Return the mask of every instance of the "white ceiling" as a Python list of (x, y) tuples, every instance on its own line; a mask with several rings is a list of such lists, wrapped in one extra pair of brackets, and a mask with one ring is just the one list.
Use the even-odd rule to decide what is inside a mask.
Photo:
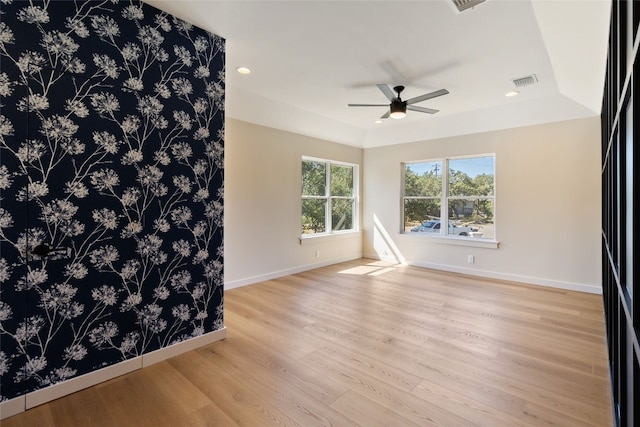
[[(599, 115), (604, 81), (611, 0), (488, 0), (472, 9), (459, 14), (449, 0), (409, 1), (240, 1), (146, 0), (150, 4), (226, 39), (226, 113), (229, 117), (323, 139), (364, 148)], [(375, 84), (405, 85), (404, 100), (444, 87), (451, 93), (416, 105), (441, 110), (435, 115), (409, 111), (406, 118), (400, 120), (386, 119), (381, 125), (373, 122), (386, 111), (384, 107), (348, 108), (347, 103), (388, 103)], [(538, 84), (521, 88), (519, 96), (508, 98), (503, 94), (515, 89), (511, 80), (531, 74), (537, 75)], [(250, 75), (240, 75), (234, 69), (242, 65), (254, 70)]]

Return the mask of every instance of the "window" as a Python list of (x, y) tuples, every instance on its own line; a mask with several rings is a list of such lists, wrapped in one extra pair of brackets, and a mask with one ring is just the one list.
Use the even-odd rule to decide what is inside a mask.
[(342, 231), (352, 231), (356, 229), (357, 208), (356, 197), (357, 165), (319, 159), (302, 158), (302, 235), (327, 234)]
[(403, 197), (403, 207), (404, 233), (429, 234), (488, 239), (495, 240), (494, 223), (495, 181), (495, 155), (484, 155), (479, 157), (449, 158), (404, 164), (403, 173), (404, 192)]

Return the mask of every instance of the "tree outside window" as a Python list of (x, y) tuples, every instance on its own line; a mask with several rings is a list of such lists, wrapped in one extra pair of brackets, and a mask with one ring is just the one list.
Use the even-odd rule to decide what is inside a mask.
[[(494, 208), (495, 200), (495, 155), (485, 155), (479, 157), (449, 158), (404, 164), (404, 184), (403, 205), (404, 231), (419, 234), (433, 233), (443, 235), (491, 239), (495, 238)], [(441, 226), (448, 223), (448, 227)]]
[(355, 230), (356, 207), (355, 188), (356, 165), (317, 159), (302, 159), (302, 234), (306, 235), (337, 232), (342, 231)]

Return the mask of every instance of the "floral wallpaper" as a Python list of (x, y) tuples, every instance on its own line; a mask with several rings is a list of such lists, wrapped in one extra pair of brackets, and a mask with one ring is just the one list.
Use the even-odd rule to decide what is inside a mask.
[(24, 1), (0, 0), (0, 400), (4, 400), (222, 328), (223, 258), (222, 234), (223, 214), (224, 81), (224, 40), (139, 1)]

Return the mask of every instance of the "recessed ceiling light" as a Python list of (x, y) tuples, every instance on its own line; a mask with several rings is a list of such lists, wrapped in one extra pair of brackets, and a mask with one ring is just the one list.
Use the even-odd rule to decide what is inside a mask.
[(380, 119), (374, 121), (375, 124), (380, 124), (384, 122)]
[(251, 70), (247, 67), (241, 66), (236, 68), (236, 71), (241, 74), (250, 74), (251, 72)]
[(517, 96), (519, 93), (519, 91), (512, 91), (505, 94), (506, 97), (510, 97)]

